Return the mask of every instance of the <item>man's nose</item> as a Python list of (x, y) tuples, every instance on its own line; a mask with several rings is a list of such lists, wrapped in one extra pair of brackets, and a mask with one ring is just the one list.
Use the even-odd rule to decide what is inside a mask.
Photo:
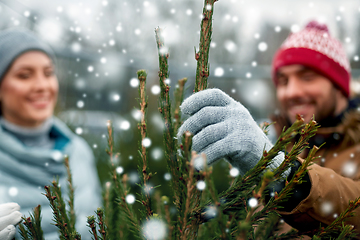
[(292, 77), (288, 79), (288, 83), (286, 89), (286, 95), (288, 99), (301, 97), (302, 96), (304, 91), (303, 92), (303, 87), (300, 80), (299, 79), (295, 77)]

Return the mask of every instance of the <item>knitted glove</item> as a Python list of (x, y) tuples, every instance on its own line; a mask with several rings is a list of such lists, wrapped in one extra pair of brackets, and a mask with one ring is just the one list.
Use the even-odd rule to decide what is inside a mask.
[(20, 206), (16, 203), (6, 203), (4, 204), (0, 204), (0, 240), (10, 240), (14, 238), (16, 230), (15, 225), (19, 223), (21, 220)]
[[(249, 170), (255, 166), (262, 156), (264, 150), (269, 151), (273, 146), (267, 137), (261, 129), (256, 123), (246, 108), (241, 104), (233, 99), (225, 93), (218, 89), (209, 89), (194, 94), (185, 100), (180, 107), (182, 113), (190, 115), (180, 128), (177, 135), (179, 140), (184, 132), (188, 131), (193, 134), (192, 143), (192, 150), (197, 152), (206, 154), (208, 164), (212, 164), (219, 159), (224, 158), (243, 175)], [(284, 159), (284, 153), (279, 153), (272, 162), (269, 167), (274, 170), (281, 164)], [(202, 166), (194, 166), (200, 170)], [(289, 173), (290, 169), (285, 174), (286, 177)]]

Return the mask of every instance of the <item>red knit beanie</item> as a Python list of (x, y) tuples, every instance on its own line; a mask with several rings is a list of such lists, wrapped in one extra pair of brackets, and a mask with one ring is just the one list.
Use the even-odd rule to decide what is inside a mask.
[(310, 21), (303, 30), (289, 35), (275, 55), (272, 64), (272, 75), (275, 85), (277, 85), (276, 73), (279, 68), (287, 65), (298, 64), (306, 66), (313, 69), (326, 77), (333, 82), (333, 84), (339, 88), (347, 98), (349, 97), (350, 73), (350, 65), (345, 52), (340, 42), (331, 36), (326, 25), (314, 21)]

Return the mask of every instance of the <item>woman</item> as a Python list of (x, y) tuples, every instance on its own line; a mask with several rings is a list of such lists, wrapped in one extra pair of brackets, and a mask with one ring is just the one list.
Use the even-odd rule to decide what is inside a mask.
[(75, 189), (75, 209), (77, 217), (76, 229), (83, 235), (83, 239), (87, 239), (86, 217), (93, 214), (97, 207), (101, 206), (100, 193), (100, 186), (92, 152), (90, 148), (83, 139), (71, 132), (68, 127), (53, 115), (58, 95), (58, 81), (55, 74), (54, 55), (51, 49), (29, 31), (7, 30), (0, 33), (0, 187), (0, 228), (0, 239), (12, 239), (16, 230), (13, 226), (20, 221), (18, 204), (21, 208), (21, 214), (28, 215), (38, 204), (42, 205), (42, 223), (45, 239), (58, 239), (57, 228), (53, 225), (51, 208), (44, 194), (44, 186), (50, 184), (52, 180), (58, 178), (66, 197), (67, 176), (63, 161), (64, 155), (68, 155)]

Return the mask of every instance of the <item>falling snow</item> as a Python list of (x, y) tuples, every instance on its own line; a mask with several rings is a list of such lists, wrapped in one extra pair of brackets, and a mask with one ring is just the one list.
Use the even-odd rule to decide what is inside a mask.
[(161, 240), (165, 238), (167, 231), (167, 227), (165, 223), (162, 220), (153, 218), (147, 221), (146, 221), (143, 227), (143, 233), (147, 240)]
[(201, 156), (199, 156), (195, 158), (194, 161), (194, 168), (198, 170), (199, 170), (203, 169), (206, 163), (206, 160)]
[(207, 184), (203, 181), (201, 180), (196, 183), (196, 187), (201, 191), (205, 189), (206, 185)]
[(211, 219), (216, 217), (218, 213), (218, 209), (214, 206), (210, 206), (205, 209), (205, 213), (204, 215), (205, 219)]
[(125, 197), (127, 198), (125, 199), (128, 204), (133, 204), (136, 200), (135, 196), (131, 194), (129, 194)]
[(83, 134), (83, 129), (81, 127), (77, 127), (75, 130), (75, 133), (79, 135)]
[(8, 191), (8, 194), (12, 197), (16, 197), (18, 194), (18, 188), (14, 187), (10, 187)]
[(120, 166), (116, 168), (116, 172), (119, 174), (122, 174), (124, 171), (123, 167)]
[(258, 46), (259, 51), (263, 52), (267, 50), (268, 46), (265, 42), (260, 42)]
[(130, 122), (125, 120), (126, 121), (122, 121), (120, 124), (120, 129), (124, 130), (128, 130), (131, 126)]
[(240, 173), (238, 169), (234, 167), (232, 169), (231, 167), (230, 174), (232, 177), (237, 177), (239, 174)]
[(51, 153), (52, 159), (54, 159), (55, 161), (59, 161), (63, 160), (64, 156), (62, 152), (60, 151), (55, 150)]
[(216, 69), (215, 67), (214, 75), (217, 77), (222, 77), (224, 74), (224, 69), (221, 67), (217, 67)]
[(77, 107), (79, 108), (83, 108), (85, 104), (84, 101), (80, 100), (77, 102)]
[(330, 202), (323, 202), (320, 207), (321, 207), (321, 211), (323, 215), (328, 215), (333, 213), (334, 207), (333, 209), (333, 204)]
[(171, 174), (169, 173), (165, 173), (164, 175), (164, 179), (168, 181), (171, 180)]
[(138, 87), (139, 85), (139, 80), (137, 78), (134, 78), (130, 79), (130, 86), (134, 88)]
[(155, 160), (160, 160), (163, 156), (163, 152), (162, 148), (157, 147), (157, 148), (152, 149), (151, 153), (151, 157)]
[(160, 94), (161, 90), (160, 86), (158, 85), (153, 85), (151, 88), (151, 93), (155, 95), (156, 95)]
[(258, 206), (258, 200), (255, 198), (250, 198), (248, 202), (248, 205), (252, 208), (254, 208)]
[(142, 146), (145, 146), (143, 147), (147, 148), (151, 146), (151, 139), (147, 138), (144, 138), (142, 141)]
[(352, 161), (349, 161), (345, 163), (342, 167), (342, 172), (344, 176), (352, 178), (353, 177), (354, 177), (357, 172), (357, 165), (356, 163)]

